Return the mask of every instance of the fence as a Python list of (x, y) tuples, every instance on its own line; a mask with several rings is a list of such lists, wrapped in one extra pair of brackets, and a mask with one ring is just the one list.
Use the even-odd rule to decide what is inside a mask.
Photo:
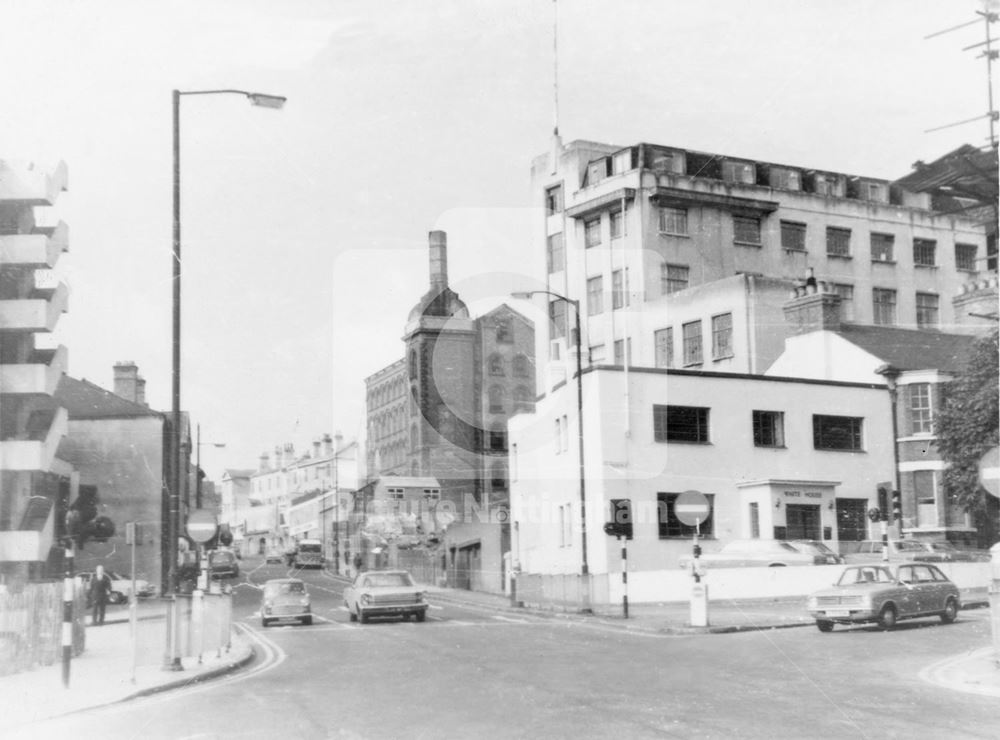
[(180, 656), (185, 657), (197, 656), (229, 647), (232, 616), (232, 594), (207, 593), (191, 595), (178, 595), (179, 641), (178, 646)]
[[(63, 616), (63, 582), (29, 583), (17, 591), (0, 593), (0, 675), (7, 675), (54, 663), (62, 657), (61, 636)], [(83, 652), (85, 644), (84, 616), (86, 612), (86, 591), (78, 584), (75, 593), (73, 612), (73, 654), (78, 655)]]

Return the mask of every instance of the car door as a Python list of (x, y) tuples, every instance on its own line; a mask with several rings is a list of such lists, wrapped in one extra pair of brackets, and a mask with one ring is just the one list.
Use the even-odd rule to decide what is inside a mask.
[(919, 584), (912, 565), (903, 565), (897, 569), (897, 578), (903, 585), (900, 594), (897, 598), (898, 616), (909, 616), (920, 612), (920, 605)]

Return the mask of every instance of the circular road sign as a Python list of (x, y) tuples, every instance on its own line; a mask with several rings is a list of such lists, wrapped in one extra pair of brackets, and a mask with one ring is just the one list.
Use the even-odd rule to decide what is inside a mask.
[(188, 535), (194, 540), (199, 543), (204, 543), (211, 539), (215, 536), (218, 527), (215, 515), (210, 511), (202, 509), (198, 509), (191, 512), (188, 518), (186, 530)]
[(678, 520), (688, 526), (696, 526), (707, 521), (711, 512), (711, 506), (707, 497), (699, 491), (689, 490), (680, 494), (674, 502), (674, 513)]
[(986, 491), (995, 497), (1000, 497), (1000, 447), (994, 447), (984, 453), (979, 462), (979, 473), (980, 483)]

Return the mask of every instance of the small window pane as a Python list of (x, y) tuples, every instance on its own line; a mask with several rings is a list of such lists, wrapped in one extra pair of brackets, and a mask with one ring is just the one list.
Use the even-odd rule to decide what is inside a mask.
[(686, 289), (689, 285), (689, 267), (685, 265), (677, 265), (664, 263), (661, 267), (661, 289), (663, 294), (667, 294), (680, 291)]
[(933, 428), (930, 383), (918, 383), (907, 386), (909, 404), (909, 417), (911, 428), (911, 433), (915, 434), (924, 433), (931, 433)]
[(969, 271), (976, 271), (976, 263), (977, 245), (973, 244), (956, 244), (955, 251), (956, 268), (960, 270)]
[(600, 229), (601, 223), (600, 217), (584, 222), (585, 236), (585, 247), (589, 248), (597, 246), (601, 243)]
[(659, 231), (666, 233), (680, 235), (688, 235), (688, 222), (687, 217), (688, 213), (686, 209), (664, 207), (660, 209), (659, 218)]
[(673, 441), (678, 442), (690, 442), (707, 443), (709, 439), (709, 408), (698, 407), (653, 405), (654, 441), (661, 442)]
[(762, 447), (784, 447), (783, 426), (783, 413), (772, 411), (755, 411), (753, 413), (753, 433), (755, 446)]
[(587, 297), (588, 315), (596, 315), (603, 312), (603, 280), (601, 276), (598, 276), (587, 280)]
[(806, 225), (801, 223), (784, 221), (781, 221), (781, 245), (785, 250), (806, 251)]
[(756, 218), (737, 216), (733, 216), (734, 234), (734, 242), (759, 245), (761, 242), (761, 233), (760, 220)]
[(913, 250), (914, 264), (918, 266), (935, 266), (936, 241), (928, 239), (914, 239), (913, 244)]
[(547, 238), (547, 256), (548, 272), (553, 273), (565, 269), (565, 262), (564, 241), (562, 232), (552, 235)]
[(547, 215), (553, 215), (563, 210), (563, 205), (562, 186), (558, 185), (546, 189), (545, 194), (545, 204)]
[(871, 233), (871, 258), (873, 261), (886, 262), (892, 262), (894, 259), (894, 236), (890, 234)]
[(847, 229), (832, 227), (828, 227), (826, 232), (827, 252), (829, 256), (845, 257), (850, 256), (850, 240), (851, 230)]
[(713, 341), (712, 345), (713, 359), (719, 359), (733, 356), (732, 341), (732, 314), (727, 313), (712, 318), (712, 331)]
[(923, 293), (916, 293), (916, 312), (917, 326), (921, 328), (934, 328), (938, 327), (939, 321), (939, 296), (935, 294)]
[(684, 365), (689, 365), (700, 364), (702, 361), (702, 352), (701, 321), (696, 321), (682, 325), (683, 339)]
[(665, 328), (654, 332), (655, 356), (655, 367), (668, 368), (673, 367), (673, 339), (672, 328)]
[(862, 418), (838, 416), (813, 415), (813, 432), (815, 449), (826, 450), (839, 450), (858, 451), (862, 449)]
[(873, 291), (873, 319), (875, 324), (880, 325), (892, 325), (896, 324), (896, 290), (876, 288)]

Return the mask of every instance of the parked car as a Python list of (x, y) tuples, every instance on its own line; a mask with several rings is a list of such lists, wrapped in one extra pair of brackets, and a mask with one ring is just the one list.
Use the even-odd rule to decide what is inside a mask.
[[(718, 552), (704, 554), (699, 559), (700, 566), (707, 568), (736, 567), (774, 567), (816, 565), (828, 563), (826, 555), (801, 552), (786, 541), (768, 539), (743, 539), (727, 542)], [(680, 567), (690, 568), (692, 559), (689, 555), (680, 559)]]
[(834, 551), (821, 541), (817, 540), (791, 540), (787, 542), (801, 552), (824, 557), (827, 564), (843, 564), (844, 558)]
[[(131, 576), (125, 575), (112, 571), (106, 570), (105, 572), (111, 580), (111, 590), (109, 594), (109, 604), (121, 604), (127, 602), (132, 592), (132, 581)], [(135, 579), (136, 598), (145, 598), (156, 595), (156, 587), (144, 579)], [(76, 574), (81, 579), (85, 588), (89, 589), (89, 583), (94, 573), (87, 571)]]
[(870, 564), (847, 567), (833, 587), (814, 592), (808, 599), (808, 612), (816, 621), (817, 628), (823, 632), (830, 632), (836, 623), (855, 624), (876, 622), (885, 629), (893, 627), (898, 620), (937, 615), (943, 623), (953, 623), (960, 608), (959, 589), (936, 566), (929, 563), (910, 562), (892, 566)]
[(359, 621), (366, 624), (371, 616), (400, 616), (405, 620), (412, 616), (418, 622), (424, 622), (428, 607), (423, 590), (415, 584), (407, 571), (388, 570), (361, 572), (344, 591), (344, 600), (349, 613), (350, 621)]
[(959, 548), (948, 542), (921, 542), (925, 549), (934, 556), (929, 558), (923, 554), (914, 557), (914, 561), (929, 561), (927, 560), (950, 562), (990, 562), (991, 558), (989, 551)]
[(298, 579), (286, 578), (267, 580), (262, 588), (262, 600), (260, 610), (262, 626), (266, 628), (274, 621), (289, 620), (295, 620), (304, 625), (311, 625), (313, 620), (309, 594), (304, 582)]
[(215, 579), (220, 579), (237, 578), (239, 575), (239, 568), (235, 554), (231, 551), (227, 550), (216, 550), (209, 553), (208, 558), (208, 570), (210, 578)]
[(281, 551), (275, 549), (271, 549), (267, 551), (265, 558), (265, 564), (270, 564), (275, 563), (279, 564), (283, 562), (283, 556)]
[[(925, 556), (921, 559), (927, 561), (944, 561), (944, 556), (936, 556), (928, 550), (923, 542), (916, 540), (901, 540), (889, 539), (888, 544), (889, 561), (893, 562), (908, 561), (913, 561), (919, 556)], [(879, 540), (867, 540), (860, 542), (857, 551), (845, 554), (845, 563), (875, 563), (883, 561), (883, 542)]]

